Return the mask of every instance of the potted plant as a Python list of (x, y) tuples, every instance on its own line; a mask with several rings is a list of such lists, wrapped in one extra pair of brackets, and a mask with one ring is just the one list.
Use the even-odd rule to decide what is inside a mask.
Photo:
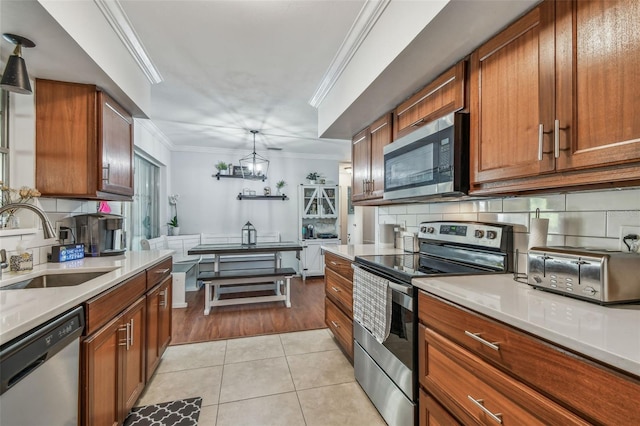
[(310, 172), (306, 177), (306, 178), (309, 182), (309, 184), (316, 184), (316, 181), (320, 178), (320, 174), (317, 172)]
[(218, 174), (227, 174), (228, 164), (222, 161), (219, 161), (216, 165), (215, 163), (215, 167), (218, 171)]
[(281, 181), (276, 182), (276, 189), (277, 189), (276, 193), (277, 195), (281, 195), (282, 188), (286, 185), (286, 182), (283, 180), (279, 180)]
[(179, 196), (178, 194), (174, 194), (169, 196), (169, 203), (174, 206), (175, 210), (175, 214), (173, 218), (167, 223), (168, 227), (168, 235), (179, 235), (180, 227), (179, 229), (179, 224), (177, 216), (177, 203)]

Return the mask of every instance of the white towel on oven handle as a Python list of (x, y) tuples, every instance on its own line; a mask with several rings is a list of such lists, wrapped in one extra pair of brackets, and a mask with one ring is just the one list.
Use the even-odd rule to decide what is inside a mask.
[(378, 342), (383, 343), (389, 335), (391, 324), (392, 300), (392, 293), (388, 280), (366, 271), (354, 265), (353, 300), (353, 304), (354, 320), (371, 332)]

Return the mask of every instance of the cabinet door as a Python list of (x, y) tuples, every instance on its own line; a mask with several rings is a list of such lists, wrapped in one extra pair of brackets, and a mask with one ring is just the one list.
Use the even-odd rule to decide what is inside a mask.
[(370, 182), (368, 198), (382, 198), (384, 189), (384, 164), (383, 147), (392, 142), (392, 114), (387, 114), (374, 122), (371, 126), (370, 145)]
[(557, 56), (558, 84), (557, 93), (559, 152), (557, 166), (558, 170), (575, 169), (637, 161), (640, 157), (640, 45), (640, 33), (637, 26), (640, 21), (640, 3), (636, 0), (589, 0), (591, 1), (557, 2)]
[(553, 153), (554, 93), (554, 3), (545, 1), (474, 52), (471, 59), (472, 70), (470, 95), (471, 127), (471, 184), (517, 177), (533, 176), (554, 170), (555, 161)]
[(43, 196), (95, 196), (98, 175), (95, 170), (97, 157), (96, 118), (96, 86), (37, 79), (35, 94), (36, 120), (36, 186)]
[(99, 98), (101, 111), (99, 125), (101, 162), (98, 166), (100, 167), (99, 190), (105, 192), (129, 196), (133, 195), (133, 151), (132, 118), (127, 112), (104, 93), (100, 91)]
[(370, 137), (369, 128), (366, 128), (356, 135), (354, 137), (352, 141), (352, 201), (365, 200), (367, 196), (367, 186), (370, 176), (370, 154), (369, 150), (370, 146)]
[(121, 414), (120, 393), (119, 389), (121, 368), (120, 345), (126, 345), (127, 330), (120, 317), (117, 317), (81, 343), (83, 356), (81, 399), (82, 403), (81, 414), (83, 420), (81, 424), (95, 426), (106, 426), (117, 425), (122, 421)]
[(302, 218), (315, 218), (319, 216), (319, 186), (302, 186), (302, 195), (301, 199), (302, 207)]
[(147, 311), (146, 342), (146, 376), (147, 380), (150, 380), (159, 363), (161, 355), (159, 351), (159, 322), (160, 296), (161, 286), (159, 285), (147, 293), (146, 298)]
[(303, 272), (305, 276), (312, 276), (323, 275), (323, 269), (324, 264), (323, 262), (323, 258), (321, 254), (321, 244), (313, 242), (306, 242), (306, 245), (303, 249), (304, 268), (304, 272)]
[(170, 277), (165, 280), (161, 286), (159, 305), (158, 326), (158, 330), (159, 336), (158, 340), (159, 344), (159, 356), (161, 357), (171, 341), (172, 333), (172, 277)]
[(146, 298), (142, 297), (122, 314), (122, 322), (128, 330), (128, 342), (122, 349), (122, 421), (124, 419), (144, 389), (146, 382), (145, 360)]
[(337, 202), (338, 198), (337, 199), (338, 186), (332, 186), (330, 187), (322, 187), (319, 189), (321, 205), (321, 209), (320, 213), (321, 217), (328, 218), (334, 218), (338, 216)]

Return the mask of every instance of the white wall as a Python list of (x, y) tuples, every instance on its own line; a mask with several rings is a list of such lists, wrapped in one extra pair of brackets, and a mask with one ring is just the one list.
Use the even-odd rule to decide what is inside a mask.
[(549, 219), (549, 233), (547, 245), (584, 246), (620, 250), (620, 226), (640, 226), (640, 188), (619, 190), (573, 192), (560, 194), (519, 197), (495, 198), (437, 203), (412, 204), (382, 207), (378, 207), (378, 223), (406, 224), (407, 230), (411, 232), (417, 232), (419, 223), (423, 221), (440, 220), (463, 220), (507, 223), (515, 225), (515, 247), (520, 251), (519, 270), (526, 271), (526, 253), (528, 249), (529, 226), (537, 208), (541, 211), (540, 217)]

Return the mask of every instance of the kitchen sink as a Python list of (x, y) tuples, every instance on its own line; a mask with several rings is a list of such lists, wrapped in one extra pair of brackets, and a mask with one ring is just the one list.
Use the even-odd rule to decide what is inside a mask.
[(110, 272), (109, 270), (105, 271), (87, 272), (82, 272), (46, 274), (38, 276), (5, 286), (0, 287), (0, 290), (22, 289), (41, 288), (49, 288), (74, 286), (82, 284), (88, 281)]

